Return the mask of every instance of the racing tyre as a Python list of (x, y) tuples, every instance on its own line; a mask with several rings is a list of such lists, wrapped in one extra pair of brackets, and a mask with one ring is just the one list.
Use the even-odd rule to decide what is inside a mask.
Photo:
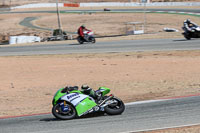
[(90, 38), (91, 43), (95, 43), (96, 41), (97, 40), (93, 37)]
[(192, 39), (187, 35), (184, 33), (183, 32), (184, 37), (188, 40)]
[(105, 107), (105, 112), (110, 115), (119, 115), (123, 113), (125, 109), (125, 105), (124, 105), (123, 101), (122, 101), (119, 99), (115, 97), (109, 100), (113, 100), (116, 102)]
[(74, 106), (71, 105), (67, 103), (64, 107), (64, 108), (63, 110), (63, 106), (60, 105), (60, 103), (57, 103), (57, 104), (53, 106), (52, 110), (52, 114), (57, 118), (63, 120), (68, 120), (72, 119), (76, 117), (76, 111), (74, 107)]
[(84, 43), (83, 39), (79, 36), (77, 39), (77, 41), (80, 43), (78, 44), (83, 44)]
[(188, 36), (183, 36), (188, 40), (192, 39)]

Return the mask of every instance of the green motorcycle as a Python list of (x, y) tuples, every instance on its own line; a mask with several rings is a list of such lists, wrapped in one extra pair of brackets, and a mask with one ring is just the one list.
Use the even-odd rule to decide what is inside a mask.
[(110, 91), (110, 89), (105, 87), (101, 87), (97, 90), (96, 91), (101, 94), (101, 97), (97, 99), (95, 99), (92, 97), (83, 93), (82, 91), (78, 90), (78, 87), (76, 86), (72, 87), (68, 87), (60, 89), (57, 91), (53, 99), (52, 104), (53, 104), (52, 113), (56, 118), (64, 120), (74, 119), (74, 118), (83, 116), (84, 115), (91, 113), (99, 112), (104, 112), (108, 114), (109, 115), (118, 115), (123, 113), (125, 109), (125, 105), (124, 105), (123, 101), (111, 94), (112, 95), (107, 95)]

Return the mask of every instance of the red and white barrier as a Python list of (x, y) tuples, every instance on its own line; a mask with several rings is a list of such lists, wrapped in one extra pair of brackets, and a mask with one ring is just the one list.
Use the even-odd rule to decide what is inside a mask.
[(80, 7), (80, 4), (72, 3), (64, 3), (64, 7)]

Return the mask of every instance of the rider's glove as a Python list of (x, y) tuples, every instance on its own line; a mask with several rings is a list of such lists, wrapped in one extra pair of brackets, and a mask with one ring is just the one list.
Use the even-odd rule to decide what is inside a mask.
[(102, 95), (102, 92), (98, 90), (96, 91), (95, 92), (95, 93), (97, 100), (100, 100)]
[(101, 91), (96, 91), (95, 93), (97, 96), (101, 96)]

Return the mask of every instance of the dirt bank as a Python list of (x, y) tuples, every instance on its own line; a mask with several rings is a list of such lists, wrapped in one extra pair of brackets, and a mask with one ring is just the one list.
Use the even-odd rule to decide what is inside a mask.
[(67, 85), (79, 85), (87, 83), (89, 85), (94, 88), (98, 88), (100, 86), (106, 86), (112, 89), (112, 92), (121, 98), (126, 102), (151, 99), (156, 99), (166, 97), (170, 97), (188, 95), (199, 93), (200, 89), (200, 75), (199, 71), (200, 61), (200, 51), (186, 51), (182, 52), (177, 51), (177, 52), (146, 52), (111, 54), (90, 54), (43, 56), (29, 56), (7, 57), (0, 57), (0, 71), (1, 75), (0, 80), (0, 96), (1, 94), (0, 116), (16, 115), (49, 112), (51, 111), (51, 101), (54, 94), (58, 89)]

